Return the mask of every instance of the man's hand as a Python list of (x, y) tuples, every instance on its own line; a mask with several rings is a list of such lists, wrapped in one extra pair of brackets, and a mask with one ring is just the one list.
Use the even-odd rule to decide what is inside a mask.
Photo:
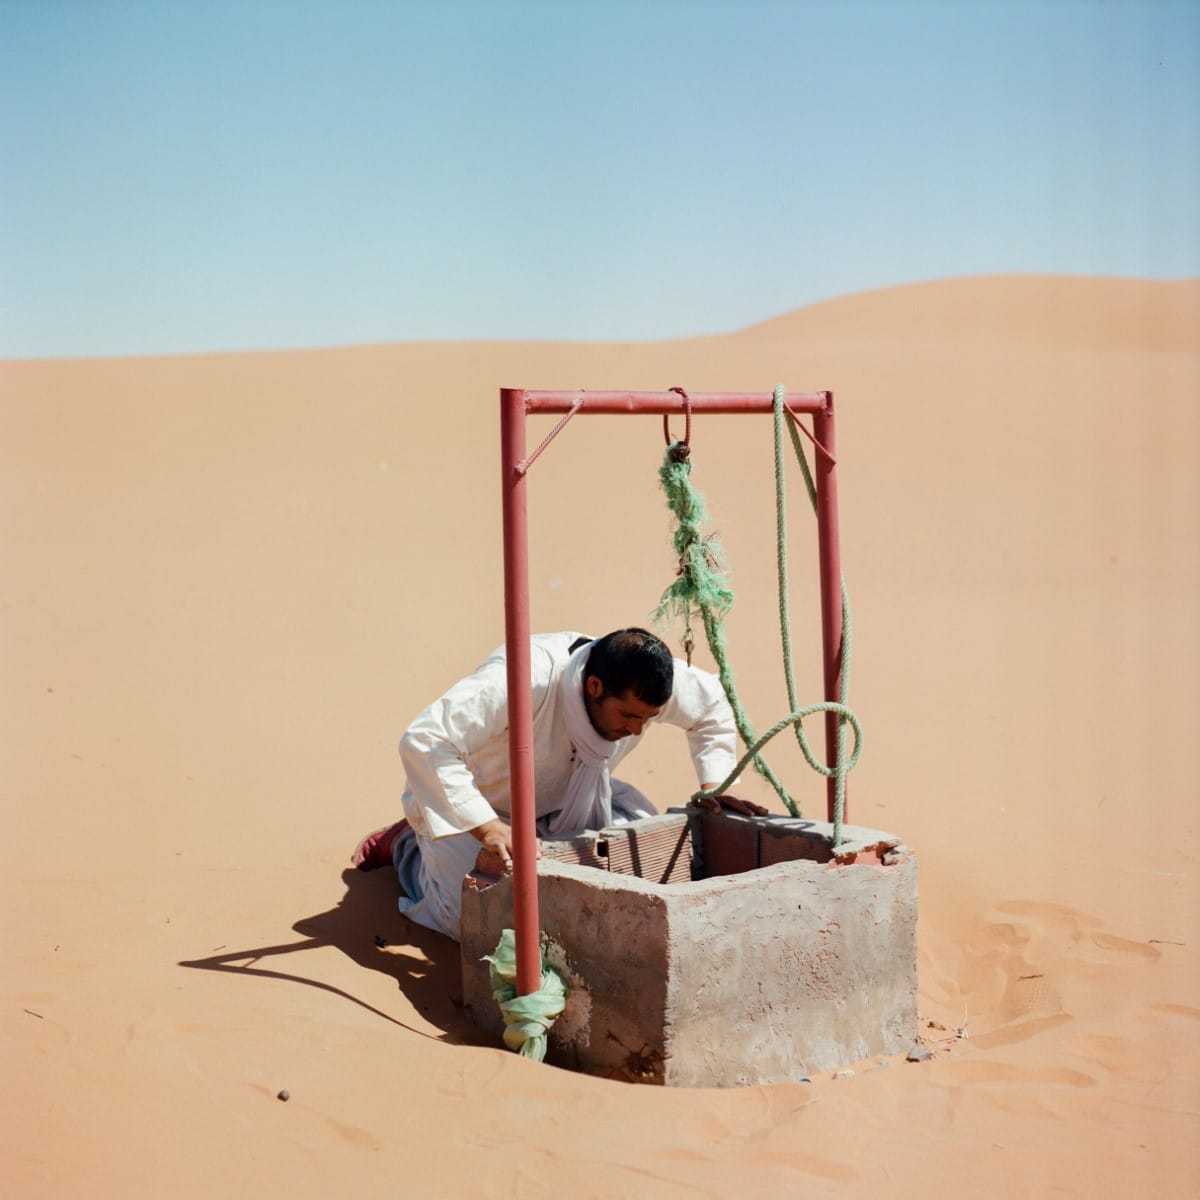
[(511, 826), (498, 818), (494, 818), (468, 831), (481, 843), (483, 851), (498, 861), (504, 874), (509, 874), (512, 870), (513, 843)]
[[(758, 816), (768, 816), (768, 809), (752, 801), (729, 794), (723, 794), (718, 796), (700, 798), (699, 803), (713, 812), (720, 812), (723, 808), (749, 817)], [(707, 791), (711, 790), (716, 784), (704, 784), (702, 790)]]
[[(481, 843), (482, 851), (496, 860), (504, 874), (511, 874), (514, 846), (511, 826), (499, 818), (494, 818), (468, 831)], [(536, 844), (537, 857), (541, 858), (541, 845), (539, 840)]]

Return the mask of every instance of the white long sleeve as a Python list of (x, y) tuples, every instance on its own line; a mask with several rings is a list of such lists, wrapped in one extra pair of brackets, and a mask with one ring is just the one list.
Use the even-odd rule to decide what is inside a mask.
[[(506, 655), (501, 647), (468, 677), (457, 683), (415, 719), (400, 741), (400, 752), (408, 777), (404, 798), (405, 813), (418, 833), (435, 839), (467, 831), (510, 811)], [(569, 631), (532, 637), (531, 670), (536, 814), (540, 816), (559, 810), (572, 769), (573, 749), (559, 705), (559, 687), (572, 644), (580, 635)], [(716, 676), (675, 659), (673, 693), (661, 712), (645, 725), (670, 724), (684, 729), (699, 783), (722, 781), (737, 762), (733, 716)], [(645, 734), (621, 740), (613, 767), (635, 749)]]
[(505, 661), (490, 659), (470, 676), (454, 685), (415, 719), (400, 741), (400, 754), (408, 776), (409, 790), (421, 799), (417, 813), (409, 812), (409, 817), (417, 831), (436, 838), (466, 831), (495, 818), (497, 812), (480, 791), (468, 760), (507, 730), (507, 686)]
[(685, 730), (698, 783), (717, 783), (723, 781), (737, 763), (736, 736), (732, 711), (717, 676), (674, 659), (674, 679), (672, 696), (655, 721), (675, 725)]

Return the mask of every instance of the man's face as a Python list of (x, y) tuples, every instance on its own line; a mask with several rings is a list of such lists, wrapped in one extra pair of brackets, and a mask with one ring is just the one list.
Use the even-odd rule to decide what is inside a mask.
[(660, 712), (660, 707), (646, 704), (630, 690), (619, 695), (607, 693), (600, 679), (595, 676), (587, 676), (584, 688), (585, 701), (589, 717), (594, 727), (606, 740), (613, 741), (640, 734), (646, 721)]

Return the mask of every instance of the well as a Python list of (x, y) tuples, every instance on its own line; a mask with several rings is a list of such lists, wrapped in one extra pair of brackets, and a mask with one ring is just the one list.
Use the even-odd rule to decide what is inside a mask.
[[(562, 842), (547, 842), (537, 871), (543, 954), (564, 976), (570, 989), (566, 1009), (550, 1032), (547, 1062), (616, 1078), (679, 1086), (733, 1086), (794, 1080), (876, 1055), (903, 1053), (917, 1040), (916, 957), (917, 866), (915, 853), (890, 833), (846, 824), (835, 854), (831, 824), (799, 818), (750, 818), (692, 807)], [(482, 957), (494, 951), (502, 930), (513, 922), (513, 882), (475, 873), (464, 880), (461, 946), (465, 1003), (473, 1020), (499, 1034), (503, 1026)]]

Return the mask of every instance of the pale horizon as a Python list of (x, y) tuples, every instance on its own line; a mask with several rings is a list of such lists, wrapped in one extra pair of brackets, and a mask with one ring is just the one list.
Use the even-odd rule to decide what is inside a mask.
[(287, 4), (134, 5), (100, 2), (0, 4), (0, 350), (4, 359), (144, 356), (429, 341), (645, 342), (731, 332), (818, 302), (877, 289), (949, 278), (1024, 274), (1176, 280), (1200, 276), (1200, 75), (1200, 9), (1191, 4), (726, 4)]

